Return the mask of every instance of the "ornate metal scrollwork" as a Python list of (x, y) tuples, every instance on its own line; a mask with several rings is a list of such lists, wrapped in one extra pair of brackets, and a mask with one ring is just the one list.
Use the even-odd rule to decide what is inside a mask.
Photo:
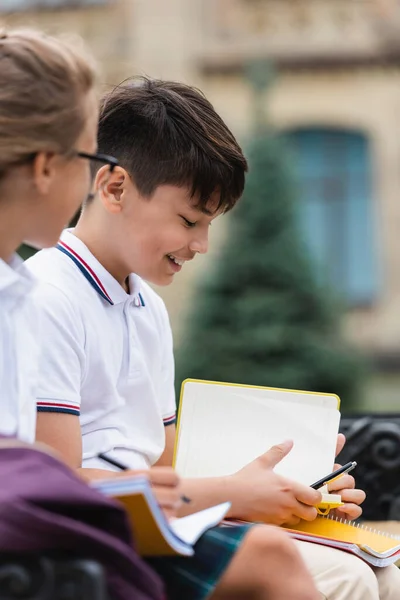
[(88, 560), (65, 560), (58, 558), (40, 557), (17, 555), (0, 555), (0, 600), (89, 600), (107, 600), (106, 585), (102, 567), (98, 563)]
[(400, 415), (371, 415), (364, 415), (346, 416), (342, 418), (341, 431), (346, 435), (347, 443), (339, 458), (340, 462), (357, 461), (358, 465), (354, 473), (358, 487), (363, 489), (368, 494), (363, 506), (363, 518), (374, 521), (385, 520), (400, 520)]
[(8, 556), (0, 557), (0, 596), (1, 600), (27, 599), (32, 600), (41, 600), (47, 599), (54, 588), (54, 581), (55, 575), (53, 566), (48, 558), (44, 558)]

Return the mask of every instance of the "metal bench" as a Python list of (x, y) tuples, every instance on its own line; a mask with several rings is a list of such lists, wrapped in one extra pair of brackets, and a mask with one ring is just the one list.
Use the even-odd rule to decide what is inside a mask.
[(400, 414), (359, 414), (343, 416), (341, 423), (341, 431), (346, 435), (347, 441), (346, 445), (339, 457), (339, 461), (343, 463), (353, 460), (357, 461), (358, 465), (354, 473), (357, 485), (367, 493), (367, 498), (363, 505), (363, 519), (370, 521), (400, 521)]
[[(355, 474), (358, 487), (366, 490), (367, 498), (363, 506), (363, 519), (370, 521), (400, 521), (400, 414), (360, 414), (343, 416), (340, 430), (346, 435), (347, 441), (345, 448), (338, 458), (343, 463), (356, 459), (358, 464)], [(84, 559), (75, 559), (57, 556), (0, 555), (0, 600), (108, 600), (103, 568), (96, 562)]]
[(107, 592), (104, 574), (102, 566), (94, 561), (83, 559), (70, 559), (63, 557), (24, 555), (0, 555), (0, 600), (107, 600)]

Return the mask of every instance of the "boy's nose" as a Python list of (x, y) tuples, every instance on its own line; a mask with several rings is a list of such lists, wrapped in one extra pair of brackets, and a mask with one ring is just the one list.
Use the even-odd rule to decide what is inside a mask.
[(208, 235), (207, 235), (203, 237), (198, 237), (191, 242), (190, 246), (190, 250), (194, 253), (204, 254), (207, 253), (208, 249)]

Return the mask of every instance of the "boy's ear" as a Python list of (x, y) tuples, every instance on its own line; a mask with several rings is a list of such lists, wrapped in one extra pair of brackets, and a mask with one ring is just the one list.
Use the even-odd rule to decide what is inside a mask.
[(121, 200), (125, 185), (129, 176), (125, 169), (117, 165), (111, 173), (107, 167), (102, 167), (97, 174), (95, 184), (106, 207), (113, 212), (116, 212), (120, 210)]

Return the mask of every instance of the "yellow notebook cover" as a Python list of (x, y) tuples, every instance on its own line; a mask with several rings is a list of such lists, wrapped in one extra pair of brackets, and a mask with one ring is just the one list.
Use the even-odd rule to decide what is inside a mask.
[[(163, 533), (161, 525), (159, 521), (150, 509), (145, 496), (138, 494), (127, 494), (123, 495), (118, 495), (117, 498), (124, 506), (127, 512), (137, 549), (140, 555), (145, 556), (173, 556), (181, 553), (167, 541), (166, 537)], [(189, 548), (184, 554), (191, 554)], [(164, 523), (164, 528), (168, 525)]]
[(184, 555), (189, 556), (194, 554), (193, 545), (204, 531), (216, 525), (223, 519), (229, 508), (230, 503), (224, 503), (184, 517), (168, 521), (153, 495), (149, 481), (143, 476), (128, 476), (92, 482), (92, 486), (104, 494), (122, 503), (126, 510), (137, 549), (141, 556), (167, 556)]
[(340, 519), (328, 517), (318, 517), (314, 521), (310, 522), (303, 521), (287, 530), (291, 532), (304, 534), (318, 541), (330, 540), (339, 544), (343, 543), (357, 546), (361, 550), (368, 554), (377, 558), (388, 558), (400, 552), (400, 538), (397, 536), (390, 536), (384, 533), (371, 529), (364, 525), (358, 523)]

